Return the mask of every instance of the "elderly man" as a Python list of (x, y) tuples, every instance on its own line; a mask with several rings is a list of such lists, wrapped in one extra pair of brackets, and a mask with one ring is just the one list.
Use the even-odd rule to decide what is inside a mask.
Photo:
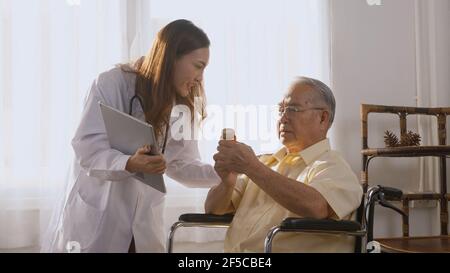
[[(215, 167), (223, 182), (210, 190), (205, 205), (205, 212), (220, 215), (230, 213), (235, 213), (234, 219), (228, 231), (225, 242), (225, 252), (263, 252), (264, 239), (270, 229), (288, 217), (306, 217), (320, 219), (348, 220), (354, 218), (362, 197), (362, 189), (357, 178), (345, 160), (336, 152), (331, 150), (327, 133), (333, 122), (335, 110), (335, 99), (330, 89), (323, 83), (314, 79), (301, 77), (294, 82), (283, 100), (279, 105), (279, 137), (283, 147), (276, 153), (258, 158), (249, 146), (233, 141), (221, 141), (217, 153), (214, 157), (216, 163)], [(284, 234), (275, 237), (273, 252), (352, 252), (354, 245), (354, 238), (338, 235)]]

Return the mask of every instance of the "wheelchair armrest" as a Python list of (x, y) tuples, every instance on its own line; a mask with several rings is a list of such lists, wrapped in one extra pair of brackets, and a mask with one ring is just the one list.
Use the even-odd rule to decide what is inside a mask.
[(348, 232), (356, 232), (361, 231), (361, 224), (355, 221), (339, 221), (327, 219), (322, 220), (307, 218), (287, 218), (281, 223), (280, 227), (282, 231), (306, 230), (323, 231)]
[(184, 214), (179, 217), (179, 221), (183, 222), (192, 223), (220, 223), (229, 224), (232, 222), (234, 215), (232, 214), (222, 215), (202, 214)]
[(354, 236), (360, 238), (364, 237), (366, 235), (366, 231), (361, 229), (360, 223), (353, 221), (339, 221), (327, 219), (321, 220), (309, 218), (286, 218), (280, 225), (272, 228), (267, 235), (265, 239), (264, 246), (264, 253), (272, 253), (272, 244), (275, 237), (279, 232), (297, 232), (327, 234), (343, 234), (349, 236)]
[(380, 192), (382, 192), (387, 199), (392, 200), (399, 200), (402, 198), (403, 194), (404, 193), (400, 190), (396, 188), (382, 186), (378, 186), (380, 190)]

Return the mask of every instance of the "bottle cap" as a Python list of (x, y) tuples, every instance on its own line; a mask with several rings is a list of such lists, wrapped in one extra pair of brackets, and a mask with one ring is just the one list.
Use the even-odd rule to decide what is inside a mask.
[(222, 134), (222, 140), (235, 140), (235, 131), (234, 129), (226, 128), (227, 129), (223, 129)]

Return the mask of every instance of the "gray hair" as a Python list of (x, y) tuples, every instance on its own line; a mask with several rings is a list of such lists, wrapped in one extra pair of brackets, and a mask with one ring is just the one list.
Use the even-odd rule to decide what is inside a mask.
[(303, 84), (305, 84), (311, 87), (318, 94), (317, 99), (321, 102), (325, 104), (329, 111), (330, 116), (329, 119), (329, 123), (330, 127), (331, 127), (334, 121), (336, 108), (336, 103), (335, 98), (332, 91), (327, 85), (320, 81), (312, 78), (304, 77), (298, 77), (294, 83), (294, 85)]

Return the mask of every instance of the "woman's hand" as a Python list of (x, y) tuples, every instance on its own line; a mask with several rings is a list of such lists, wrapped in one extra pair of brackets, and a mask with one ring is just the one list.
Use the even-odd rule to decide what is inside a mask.
[(159, 174), (163, 174), (166, 169), (166, 163), (164, 157), (161, 155), (148, 155), (151, 151), (151, 147), (147, 145), (138, 150), (128, 161), (126, 166), (126, 170), (131, 173), (136, 173)]

